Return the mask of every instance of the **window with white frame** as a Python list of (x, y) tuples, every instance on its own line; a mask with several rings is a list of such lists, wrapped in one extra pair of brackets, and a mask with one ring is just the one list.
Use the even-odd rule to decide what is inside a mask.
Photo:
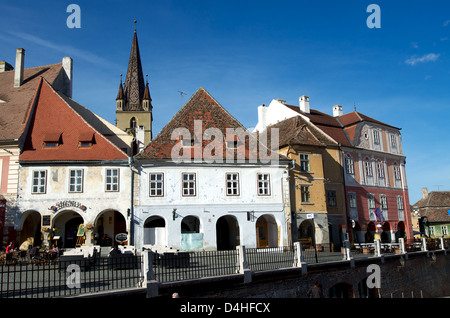
[(378, 160), (376, 165), (377, 167), (377, 174), (378, 178), (382, 178), (383, 179), (385, 175), (384, 172), (384, 165), (382, 161), (380, 160)]
[(194, 173), (182, 173), (182, 196), (196, 196), (196, 174)]
[(401, 180), (400, 168), (397, 163), (394, 163), (393, 167), (394, 177), (395, 180)]
[(379, 131), (375, 129), (374, 131), (373, 129), (373, 133), (374, 143), (375, 145), (379, 145), (380, 144), (380, 140)]
[(394, 182), (394, 186), (398, 188), (401, 187), (401, 173), (399, 165), (396, 163), (393, 164)]
[(399, 194), (396, 198), (397, 203), (398, 215), (399, 220), (400, 220), (404, 221), (405, 219), (404, 214), (404, 210), (403, 197), (400, 195)]
[(435, 234), (435, 230), (434, 226), (430, 226), (429, 229), (429, 236), (434, 236)]
[(41, 171), (33, 171), (32, 184), (32, 193), (35, 194), (42, 194), (46, 193), (46, 179), (47, 171), (43, 170)]
[(442, 235), (448, 235), (448, 232), (447, 225), (443, 225), (441, 228), (442, 232)]
[(353, 159), (349, 154), (345, 159), (346, 169), (346, 173), (349, 174), (354, 175), (354, 163)]
[(229, 196), (239, 196), (239, 174), (237, 173), (226, 173), (226, 194)]
[(396, 136), (395, 134), (390, 134), (390, 136), (391, 148), (395, 150), (397, 149), (397, 145)]
[(369, 177), (373, 176), (372, 166), (371, 162), (369, 158), (366, 158), (364, 161), (365, 172), (366, 176), (370, 176)]
[(69, 171), (69, 192), (74, 193), (79, 193), (83, 192), (83, 169), (75, 169)]
[(270, 180), (270, 174), (266, 173), (258, 173), (257, 176), (257, 187), (258, 195), (261, 196), (269, 196), (271, 195)]
[(371, 220), (375, 221), (377, 220), (374, 211), (376, 207), (375, 198), (374, 194), (370, 193), (368, 193), (367, 196), (368, 200), (369, 218)]
[(159, 197), (164, 196), (164, 174), (162, 173), (150, 173), (149, 176), (149, 196), (152, 197)]
[(304, 203), (310, 203), (310, 191), (309, 186), (301, 186), (301, 202)]
[(105, 189), (108, 192), (115, 192), (119, 191), (119, 169), (115, 168), (111, 168), (113, 169), (106, 169)]
[(309, 172), (310, 170), (309, 155), (307, 154), (301, 154), (299, 155), (300, 163), (300, 171), (303, 172)]
[(388, 220), (388, 207), (387, 198), (385, 194), (380, 194), (380, 203), (383, 216), (384, 219), (387, 220)]

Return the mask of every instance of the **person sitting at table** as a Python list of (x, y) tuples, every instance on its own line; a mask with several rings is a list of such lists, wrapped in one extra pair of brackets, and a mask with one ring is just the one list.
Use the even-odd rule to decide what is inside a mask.
[(14, 247), (13, 242), (9, 242), (11, 243), (7, 246), (5, 253), (6, 253), (6, 261), (8, 262), (13, 260), (13, 255)]
[(122, 254), (122, 252), (119, 248), (117, 244), (115, 244), (113, 248), (110, 250), (109, 255), (109, 256), (113, 255), (117, 255)]
[(11, 243), (6, 247), (6, 249), (5, 253), (7, 254), (11, 253), (14, 249), (14, 247), (13, 242), (9, 242)]
[(30, 255), (32, 260), (38, 260), (40, 257), (40, 246), (38, 245), (39, 246), (34, 246), (30, 251)]

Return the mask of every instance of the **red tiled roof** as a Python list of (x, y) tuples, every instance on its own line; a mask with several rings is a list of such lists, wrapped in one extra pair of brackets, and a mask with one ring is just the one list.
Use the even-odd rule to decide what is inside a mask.
[(5, 101), (0, 103), (0, 140), (10, 140), (19, 139), (23, 132), (25, 120), (31, 101), (35, 93), (36, 89), (41, 77), (45, 78), (48, 82), (53, 83), (62, 69), (62, 63), (58, 63), (51, 65), (28, 68), (24, 69), (24, 79), (22, 85), (16, 88), (14, 86), (14, 70), (3, 72), (0, 73), (0, 100)]
[(400, 130), (401, 129), (382, 122), (355, 111), (338, 117), (332, 116), (314, 109), (310, 109), (310, 113), (306, 113), (300, 110), (299, 106), (287, 105), (285, 106), (309, 118), (311, 122), (336, 141), (342, 145), (347, 146), (351, 146), (354, 141), (355, 134), (358, 124), (364, 122), (371, 122)]
[(427, 217), (429, 222), (441, 222), (450, 223), (450, 215), (447, 214), (450, 209), (450, 191), (431, 191), (426, 198), (423, 198), (416, 202), (413, 206), (419, 208), (420, 214), (423, 217)]
[(331, 139), (326, 137), (322, 132), (300, 116), (297, 116), (286, 119), (275, 124), (267, 127), (267, 132), (270, 134), (272, 128), (278, 129), (279, 139), (279, 147), (281, 148), (288, 145), (299, 145), (322, 146), (330, 145), (336, 143)]
[[(176, 145), (178, 150), (180, 139), (172, 140), (172, 134), (179, 128), (184, 128), (188, 130), (191, 136), (195, 138), (194, 146), (190, 148), (184, 148), (182, 154), (184, 159), (184, 151), (188, 151), (187, 158), (194, 159), (216, 159), (219, 155), (217, 147), (211, 152), (214, 139), (209, 140), (205, 140), (205, 131), (210, 128), (219, 130), (224, 138), (221, 142), (223, 151), (221, 158), (226, 159), (226, 155), (227, 149), (226, 145), (227, 129), (241, 129), (250, 135), (252, 134), (245, 127), (222, 107), (204, 88), (200, 88), (163, 128), (160, 132), (144, 150), (134, 157), (141, 159), (172, 159), (172, 151)], [(257, 151), (250, 153), (249, 140), (248, 138), (245, 143), (238, 145), (237, 150), (234, 150), (234, 158), (239, 158), (242, 153), (245, 160), (257, 158)], [(201, 131), (194, 132), (195, 124), (197, 120), (201, 121)], [(197, 141), (202, 140), (202, 145)], [(249, 137), (254, 139), (254, 136)]]
[[(55, 91), (52, 87), (46, 80), (41, 78), (35, 97), (33, 101), (33, 106), (27, 117), (28, 127), (23, 150), (19, 157), (19, 161), (23, 162), (44, 161), (72, 161), (128, 159), (127, 155), (98, 131), (91, 123), (95, 116), (85, 109), (78, 109), (82, 106), (73, 101), (69, 98)], [(87, 138), (93, 141), (92, 146), (84, 147), (79, 147), (79, 142), (85, 142)], [(51, 142), (59, 142), (58, 147), (44, 147), (44, 141)], [(83, 140), (79, 140), (81, 135)]]

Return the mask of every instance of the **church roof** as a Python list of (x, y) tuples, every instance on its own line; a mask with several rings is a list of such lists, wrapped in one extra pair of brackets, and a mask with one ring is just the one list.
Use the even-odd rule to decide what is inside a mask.
[(141, 111), (143, 110), (142, 105), (142, 101), (146, 87), (144, 79), (138, 43), (137, 34), (136, 30), (135, 30), (132, 43), (127, 72), (125, 82), (123, 88), (123, 97), (125, 101), (123, 110), (126, 111), (132, 110)]

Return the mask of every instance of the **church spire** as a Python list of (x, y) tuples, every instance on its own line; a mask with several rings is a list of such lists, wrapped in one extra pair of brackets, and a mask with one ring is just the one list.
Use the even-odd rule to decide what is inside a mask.
[(145, 85), (141, 62), (138, 42), (136, 28), (136, 20), (134, 20), (135, 26), (132, 44), (126, 77), (123, 90), (124, 90), (125, 106), (125, 110), (136, 110), (138, 111), (143, 110), (142, 105), (142, 100), (144, 93), (145, 89)]

